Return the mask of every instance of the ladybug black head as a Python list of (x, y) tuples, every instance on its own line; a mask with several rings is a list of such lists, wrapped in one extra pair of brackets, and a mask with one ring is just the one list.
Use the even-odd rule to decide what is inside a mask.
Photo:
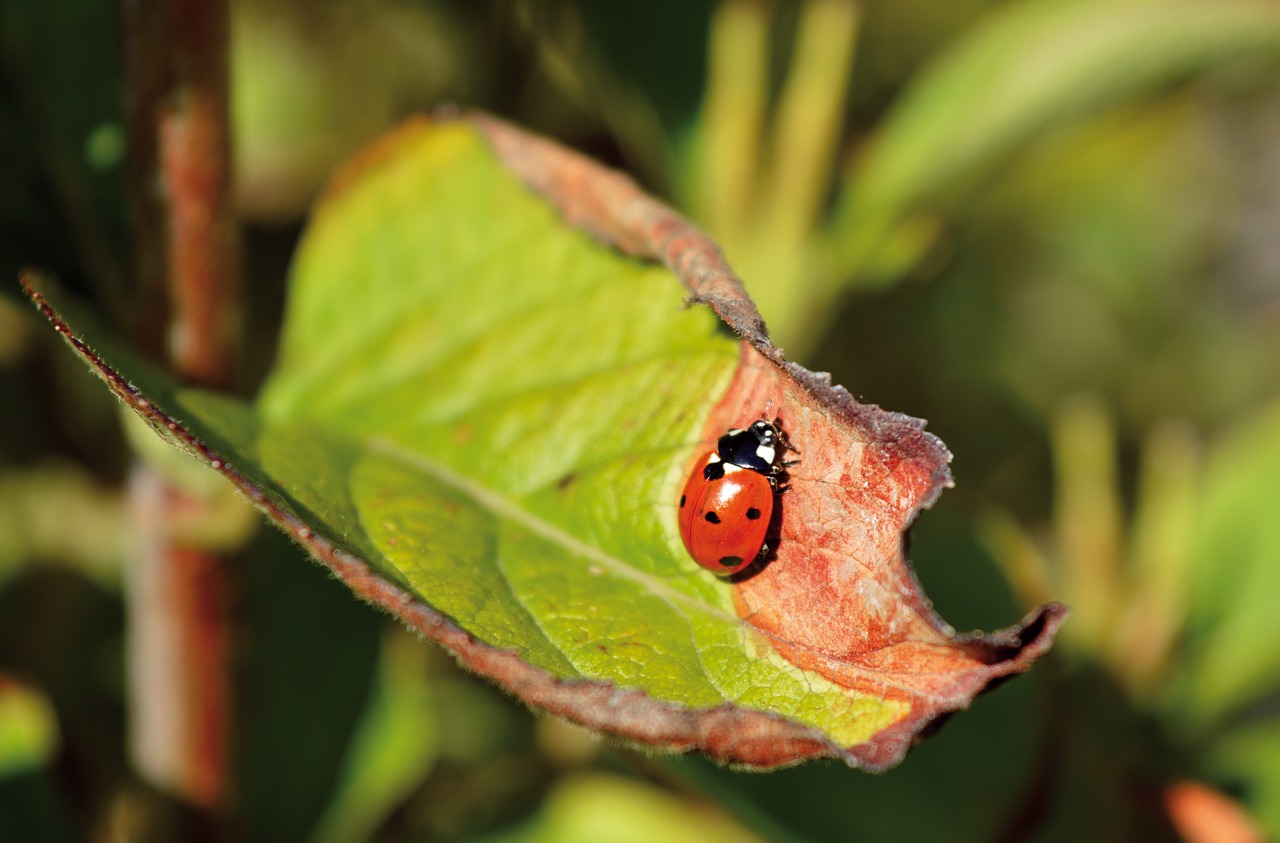
[(755, 422), (750, 426), (749, 431), (762, 445), (776, 445), (780, 438), (780, 433), (778, 427), (773, 423), (762, 419)]
[(768, 475), (777, 475), (782, 469), (777, 463), (778, 450), (783, 441), (779, 428), (774, 424), (764, 420), (752, 423), (747, 429), (734, 429), (729, 431), (719, 439), (717, 449), (718, 457), (727, 463)]

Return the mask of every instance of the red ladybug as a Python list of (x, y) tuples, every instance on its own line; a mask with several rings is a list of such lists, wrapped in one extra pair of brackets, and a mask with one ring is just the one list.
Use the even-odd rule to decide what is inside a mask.
[(773, 512), (775, 495), (786, 489), (778, 484), (788, 463), (779, 460), (780, 451), (790, 447), (776, 422), (758, 420), (746, 429), (732, 429), (719, 438), (716, 449), (706, 454), (697, 462), (684, 487), (679, 506), (679, 529), (686, 550), (699, 565), (719, 575), (732, 575), (767, 555), (766, 535)]

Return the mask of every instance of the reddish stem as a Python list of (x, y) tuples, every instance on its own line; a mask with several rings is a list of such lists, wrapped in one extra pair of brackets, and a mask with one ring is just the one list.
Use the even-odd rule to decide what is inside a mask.
[[(190, 382), (223, 389), (233, 382), (239, 290), (238, 234), (232, 208), (227, 86), (228, 10), (226, 0), (175, 3), (168, 0), (123, 0), (122, 7), (135, 264), (139, 290), (134, 331), (140, 344)], [(175, 513), (203, 505), (140, 465), (131, 484), (132, 510), (138, 546), (129, 577), (131, 724), (133, 754), (143, 775), (156, 786), (216, 816), (228, 805), (232, 694), (229, 596), (233, 590), (229, 562), (222, 554), (188, 544), (170, 529)]]
[(170, 194), (168, 263), (170, 302), (169, 356), (174, 368), (189, 380), (212, 387), (229, 387), (232, 373), (234, 322), (238, 309), (233, 306), (238, 288), (238, 233), (232, 207), (227, 82), (228, 10), (225, 2), (187, 2), (171, 5), (175, 19), (175, 80), (158, 122), (161, 172)]

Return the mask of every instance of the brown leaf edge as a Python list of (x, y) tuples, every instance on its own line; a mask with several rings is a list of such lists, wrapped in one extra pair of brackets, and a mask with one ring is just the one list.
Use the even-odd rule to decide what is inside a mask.
[[(715, 760), (747, 768), (771, 769), (821, 757), (839, 758), (852, 765), (877, 772), (897, 763), (935, 715), (910, 716), (877, 735), (873, 745), (840, 748), (818, 730), (770, 713), (724, 705), (695, 710), (652, 699), (641, 691), (593, 681), (565, 680), (527, 664), (512, 653), (477, 640), (445, 616), (372, 571), (365, 562), (314, 531), (287, 504), (264, 491), (176, 419), (147, 399), (79, 336), (39, 289), (47, 283), (37, 271), (25, 270), (20, 280), (24, 291), (60, 335), (125, 405), (229, 480), (276, 525), (291, 536), (360, 597), (383, 608), (454, 655), (465, 667), (498, 683), (526, 703), (627, 741), (670, 752), (700, 752)], [(628, 178), (486, 115), (466, 117), (483, 132), (509, 167), (562, 211), (567, 221), (630, 254), (663, 261), (691, 289), (690, 303), (707, 303), (753, 347), (834, 412), (839, 412), (868, 436), (909, 440), (941, 464), (923, 508), (950, 482), (946, 448), (915, 419), (857, 403), (842, 387), (831, 387), (829, 376), (810, 372), (786, 360), (768, 338), (758, 312), (712, 241), (682, 218), (644, 194)], [(1052, 603), (1037, 610), (1013, 628), (965, 640), (1001, 663), (1001, 676), (1024, 671), (1049, 648), (1067, 609)], [(338, 174), (330, 193), (378, 158), (386, 147), (379, 142)]]

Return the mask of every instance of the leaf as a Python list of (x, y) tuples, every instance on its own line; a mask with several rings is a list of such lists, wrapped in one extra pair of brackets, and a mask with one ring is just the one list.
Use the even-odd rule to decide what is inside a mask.
[(45, 766), (58, 749), (60, 737), (57, 719), (50, 701), (36, 689), (29, 687), (6, 675), (0, 673), (0, 778)]
[[(1001, 634), (958, 637), (929, 607), (903, 556), (904, 527), (949, 481), (946, 449), (915, 420), (855, 403), (845, 391), (785, 360), (764, 334), (763, 322), (712, 243), (625, 178), (489, 118), (451, 123), (410, 122), (346, 167), (316, 210), (296, 259), (280, 359), (256, 406), (177, 385), (78, 319), (34, 276), (25, 281), (37, 305), (111, 388), (161, 435), (219, 470), (362, 597), (382, 606), (530, 704), (656, 749), (701, 751), (721, 761), (766, 768), (827, 755), (876, 770), (896, 763), (930, 720), (963, 707), (994, 679), (1023, 671), (1048, 648), (1066, 610), (1050, 604)], [(716, 579), (684, 555), (676, 526), (676, 500), (689, 467), (724, 429), (757, 418), (766, 409), (779, 415), (801, 458), (782, 503), (777, 555), (758, 575), (734, 583)], [(735, 343), (706, 309), (680, 309), (680, 286), (662, 266), (627, 257), (565, 226), (559, 215), (629, 254), (662, 260), (745, 340)], [(532, 195), (513, 172), (551, 201)]]
[(1208, 748), (1208, 767), (1215, 780), (1241, 786), (1247, 797), (1247, 808), (1265, 828), (1266, 838), (1272, 840), (1280, 838), (1280, 719), (1273, 716), (1264, 719), (1244, 722), (1216, 738)]
[(729, 843), (759, 843), (763, 839), (727, 817), (689, 800), (683, 800), (652, 785), (605, 774), (580, 774), (569, 778), (552, 791), (545, 805), (533, 819), (516, 828), (482, 838), (482, 843), (597, 843), (602, 840), (618, 843), (647, 843), (658, 839), (672, 843), (698, 843), (709, 839)]
[(837, 266), (876, 269), (904, 263), (908, 257), (884, 253), (917, 238), (910, 215), (976, 175), (986, 173), (1005, 156), (1045, 128), (1224, 63), (1252, 55), (1275, 55), (1280, 48), (1280, 7), (1271, 0), (1123, 0), (1035, 0), (998, 7), (952, 48), (933, 61), (900, 99), (849, 176), (830, 233)]
[(1280, 588), (1280, 523), (1275, 518), (1275, 479), (1280, 472), (1280, 402), (1255, 415), (1210, 453), (1202, 486), (1190, 555), (1190, 577), (1186, 651), (1171, 698), (1186, 709), (1184, 721), (1207, 725), (1274, 692), (1280, 667), (1280, 615), (1276, 614), (1273, 597)]
[(375, 838), (377, 830), (422, 782), (440, 755), (437, 702), (433, 694), (433, 678), (426, 675), (416, 640), (403, 633), (384, 638), (377, 678), (370, 699), (343, 764), (342, 777), (312, 836), (312, 843), (328, 843)]
[(346, 753), (356, 734), (375, 673), (383, 624), (373, 612), (351, 600), (345, 588), (311, 566), (299, 565), (284, 536), (265, 531), (236, 556), (245, 575), (237, 585), (239, 614), (253, 641), (241, 659), (238, 680), (244, 689), (235, 750), (240, 796), (237, 812), (241, 838), (248, 841), (302, 840), (340, 796)]

